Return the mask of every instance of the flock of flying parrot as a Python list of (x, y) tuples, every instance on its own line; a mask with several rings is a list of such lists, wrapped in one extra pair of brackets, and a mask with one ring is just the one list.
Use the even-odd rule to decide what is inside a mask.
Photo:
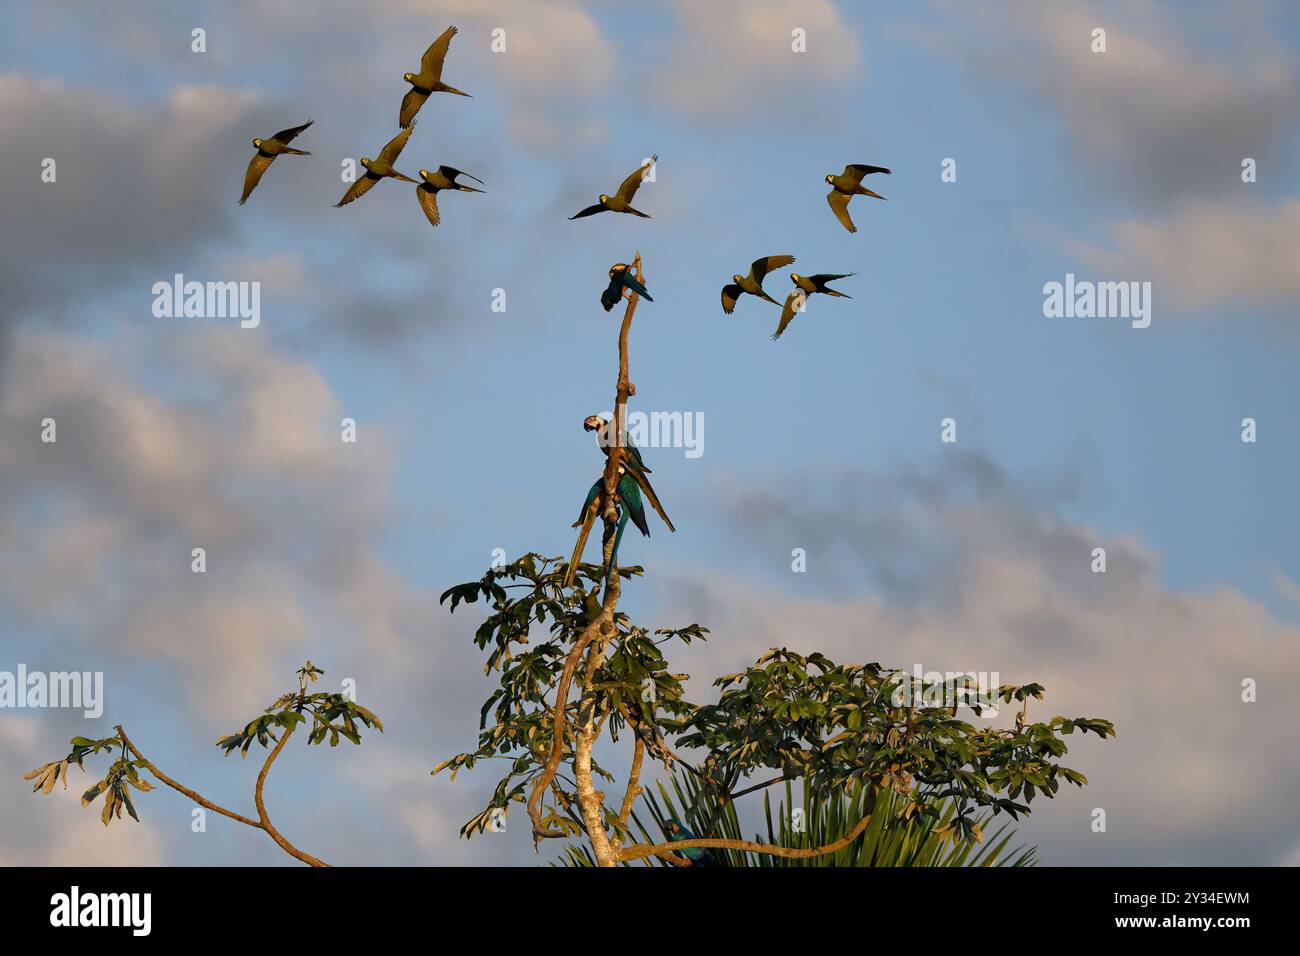
[[(399, 106), (399, 133), (380, 150), (377, 158), (359, 160), (366, 173), (353, 181), (335, 207), (342, 207), (362, 197), (384, 178), (414, 184), (421, 210), (434, 228), (441, 222), (436, 193), (443, 191), (485, 192), (457, 181), (462, 176), (486, 186), (481, 179), (450, 166), (440, 164), (434, 171), (419, 169), (419, 181), (396, 170), (396, 163), (415, 128), (415, 116), (434, 92), (471, 96), (442, 81), (443, 66), (458, 27), (450, 26), (429, 46), (422, 57), (419, 72), (402, 74), (409, 87)], [(620, 514), (610, 561), (610, 571), (629, 518), (645, 536), (650, 536), (641, 492), (671, 531), (675, 530), (646, 476), (650, 470), (626, 433), (622, 442), (626, 451), (614, 501)], [(847, 210), (852, 197), (860, 195), (881, 199), (886, 198), (861, 185), (865, 175), (892, 172), (886, 167), (849, 163), (839, 175), (827, 174), (825, 180), (831, 187), (826, 200), (837, 219), (850, 234), (858, 231)], [(245, 203), (275, 159), (282, 155), (311, 155), (288, 144), (314, 124), (312, 120), (251, 142), (256, 151), (247, 168), (240, 205)], [(762, 287), (769, 273), (796, 262), (793, 255), (771, 255), (754, 260), (747, 275), (736, 274), (721, 290), (722, 310), (730, 316), (741, 296), (747, 294), (780, 306)], [(795, 287), (786, 298), (773, 339), (781, 336), (809, 296), (850, 297), (827, 284), (855, 273), (802, 275), (792, 272), (789, 277)], [(613, 195), (599, 194), (597, 202), (568, 217), (572, 221), (607, 211), (647, 218), (651, 216), (633, 207), (631, 202), (657, 158), (656, 154), (628, 176)], [(654, 302), (645, 286), (625, 263), (616, 263), (609, 271), (609, 283), (599, 299), (606, 312), (632, 294)], [(591, 486), (575, 526), (583, 528), (569, 569), (577, 567), (591, 523), (600, 509), (604, 475)], [(584, 420), (584, 429), (597, 432), (598, 443), (607, 457), (613, 441), (608, 422), (596, 415)]]

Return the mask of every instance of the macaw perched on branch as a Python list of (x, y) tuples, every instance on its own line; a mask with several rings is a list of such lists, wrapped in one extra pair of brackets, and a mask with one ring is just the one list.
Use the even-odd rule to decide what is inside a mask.
[[(638, 484), (625, 469), (620, 469), (621, 473), (615, 495), (615, 505), (620, 515), (614, 534), (614, 541), (610, 556), (609, 570), (616, 565), (617, 552), (629, 517), (645, 537), (650, 535)], [(602, 475), (590, 488), (576, 522), (571, 526), (582, 529), (570, 563), (570, 569), (576, 568), (581, 558), (592, 524), (599, 513), (603, 510), (601, 501), (604, 491), (604, 477)]]
[[(653, 508), (660, 516), (671, 532), (675, 532), (675, 528), (667, 515), (646, 475), (652, 471), (645, 464), (640, 451), (632, 442), (629, 434), (625, 429), (623, 441), (625, 470), (638, 484)], [(598, 444), (607, 458), (614, 443), (609, 431), (609, 423), (599, 416), (592, 415), (584, 420), (584, 429), (596, 432)]]
[[(676, 851), (694, 866), (720, 866), (719, 861), (711, 848), (693, 847)], [(665, 829), (672, 842), (699, 838), (696, 834), (682, 823), (677, 817), (671, 816), (665, 822)]]
[(625, 289), (631, 289), (647, 301), (654, 301), (643, 284), (634, 276), (627, 263), (616, 263), (609, 270), (609, 285), (601, 296), (601, 302), (605, 311), (609, 312), (623, 298)]

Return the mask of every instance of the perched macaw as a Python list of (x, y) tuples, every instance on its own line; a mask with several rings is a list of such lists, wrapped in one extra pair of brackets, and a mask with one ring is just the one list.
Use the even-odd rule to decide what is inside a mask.
[[(616, 492), (616, 504), (627, 504), (620, 525), (626, 521), (629, 516), (645, 537), (650, 534), (646, 520), (640, 491), (636, 483), (625, 472), (620, 478)], [(571, 527), (577, 527), (582, 523), (588, 510), (592, 508), (604, 485), (603, 476), (594, 483), (589, 491), (578, 519)]]
[[(646, 475), (652, 471), (645, 464), (640, 451), (632, 442), (630, 436), (625, 429), (623, 444), (625, 450), (624, 461), (627, 471), (644, 492), (647, 499), (671, 531), (675, 533), (675, 528), (667, 515)], [(599, 416), (593, 415), (584, 419), (584, 429), (596, 432), (598, 444), (604, 453), (608, 457), (612, 443), (607, 430), (608, 422)]]
[[(606, 457), (609, 455), (611, 439), (607, 436), (608, 421), (598, 415), (592, 415), (584, 419), (584, 430), (596, 432), (597, 441)], [(633, 443), (629, 432), (625, 428), (623, 445), (625, 452), (625, 461), (643, 473), (652, 472), (645, 464), (639, 448)]]
[[(686, 858), (695, 866), (719, 866), (719, 861), (711, 848), (692, 847), (678, 851), (680, 855)], [(698, 839), (697, 835), (687, 827), (676, 817), (671, 816), (665, 822), (665, 828), (671, 841), (675, 842), (683, 840)]]
[(649, 302), (654, 301), (643, 284), (633, 274), (627, 263), (616, 263), (609, 270), (609, 284), (606, 290), (601, 294), (601, 302), (605, 311), (609, 312), (623, 297), (624, 288), (630, 289)]
[[(610, 556), (610, 569), (616, 564), (617, 552), (629, 517), (645, 537), (650, 534), (639, 487), (636, 481), (625, 471), (620, 477), (615, 496), (615, 505), (620, 515)], [(590, 487), (578, 518), (571, 527), (583, 528), (569, 566), (574, 569), (580, 560), (591, 525), (599, 510), (599, 499), (604, 487), (603, 475)]]

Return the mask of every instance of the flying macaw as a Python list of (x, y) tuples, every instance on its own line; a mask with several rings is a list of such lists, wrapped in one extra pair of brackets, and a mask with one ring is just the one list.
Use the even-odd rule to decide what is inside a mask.
[[(652, 506), (664, 521), (670, 531), (675, 532), (675, 528), (668, 517), (646, 475), (652, 471), (645, 464), (640, 451), (633, 443), (629, 434), (625, 429), (623, 444), (625, 452), (623, 460), (627, 472), (640, 487)], [(610, 454), (611, 440), (608, 434), (608, 422), (600, 416), (593, 415), (586, 418), (583, 426), (585, 430), (596, 432), (597, 442), (607, 458)]]
[[(718, 858), (710, 848), (693, 847), (677, 851), (690, 862), (692, 866), (720, 866)], [(697, 835), (687, 827), (675, 816), (671, 816), (665, 822), (665, 829), (671, 841), (675, 842), (683, 840), (698, 839)]]
[(609, 312), (622, 299), (625, 288), (630, 289), (649, 302), (654, 301), (645, 286), (633, 275), (627, 263), (616, 263), (609, 270), (609, 284), (606, 290), (601, 294), (601, 302), (605, 311)]

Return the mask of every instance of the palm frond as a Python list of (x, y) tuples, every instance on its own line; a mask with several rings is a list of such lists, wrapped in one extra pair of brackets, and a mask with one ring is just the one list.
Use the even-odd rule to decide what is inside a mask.
[[(787, 780), (783, 798), (774, 809), (769, 792), (764, 794), (762, 823), (766, 832), (748, 837), (756, 841), (796, 848), (810, 848), (835, 842), (849, 832), (865, 813), (871, 813), (871, 823), (855, 841), (838, 851), (807, 859), (788, 859), (750, 851), (719, 849), (712, 851), (721, 867), (950, 867), (1035, 866), (1038, 860), (1036, 847), (1012, 844), (1016, 832), (1005, 822), (978, 842), (952, 835), (955, 806), (950, 800), (919, 799), (889, 789), (860, 786), (827, 799), (817, 800), (805, 780), (796, 803), (794, 786)], [(667, 820), (674, 816), (699, 835), (738, 840), (747, 838), (733, 803), (718, 803), (715, 792), (689, 773), (678, 773), (644, 793), (632, 816), (633, 831), (641, 842), (658, 843), (669, 840)], [(587, 846), (572, 845), (558, 861), (563, 866), (595, 866), (595, 859)], [(991, 823), (991, 813), (976, 819), (981, 832)], [(670, 865), (665, 861), (643, 860), (638, 865)]]

